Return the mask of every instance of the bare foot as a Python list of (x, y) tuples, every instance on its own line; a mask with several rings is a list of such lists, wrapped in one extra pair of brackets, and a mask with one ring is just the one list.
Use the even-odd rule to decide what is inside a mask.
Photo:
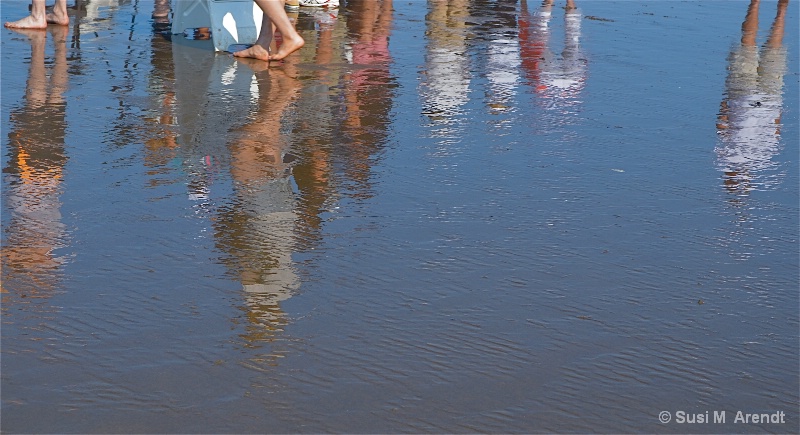
[(69, 24), (69, 17), (66, 13), (57, 11), (59, 10), (54, 8), (54, 12), (46, 14), (46, 23), (53, 24), (65, 26)]
[(299, 49), (304, 46), (305, 41), (301, 36), (297, 35), (295, 38), (291, 39), (284, 37), (282, 38), (282, 42), (278, 48), (278, 50), (276, 53), (269, 56), (267, 60), (281, 60)]
[(47, 29), (47, 22), (45, 17), (41, 17), (37, 18), (31, 15), (19, 20), (12, 22), (7, 22), (3, 25), (7, 28), (18, 29)]
[(263, 47), (259, 45), (254, 45), (249, 48), (235, 52), (234, 51), (233, 56), (238, 57), (249, 58), (256, 59), (264, 61), (270, 61), (270, 53)]

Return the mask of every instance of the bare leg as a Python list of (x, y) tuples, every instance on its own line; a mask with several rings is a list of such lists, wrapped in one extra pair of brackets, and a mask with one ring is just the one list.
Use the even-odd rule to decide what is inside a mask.
[[(254, 0), (264, 13), (265, 17), (269, 19), (264, 22), (269, 21), (281, 34), (282, 38), (282, 42), (276, 53), (272, 54), (269, 53), (269, 45), (271, 42), (271, 35), (268, 41), (260, 36), (257, 44), (247, 49), (234, 53), (234, 56), (241, 57), (249, 57), (264, 60), (281, 60), (303, 46), (305, 42), (297, 32), (285, 11), (283, 0)], [(265, 28), (265, 24), (262, 23), (262, 32)]]
[(246, 49), (233, 53), (234, 56), (238, 57), (251, 58), (266, 61), (270, 61), (270, 48), (274, 35), (275, 27), (268, 15), (264, 12), (261, 27), (257, 41), (254, 45)]
[(5, 22), (5, 28), (36, 29), (44, 29), (47, 27), (46, 14), (46, 9), (45, 0), (32, 0), (31, 14), (29, 16), (13, 22)]
[[(242, 135), (237, 137), (230, 145), (232, 159), (231, 172), (235, 180), (245, 185), (253, 184), (283, 173), (285, 167), (281, 157), (286, 148), (287, 143), (286, 138), (281, 133), (282, 120), (288, 106), (294, 99), (300, 88), (300, 82), (292, 76), (296, 73), (293, 62), (287, 61), (287, 69), (270, 69), (266, 67), (256, 71), (256, 75), (260, 95), (258, 105), (258, 112), (253, 122), (246, 124), (238, 132)], [(266, 63), (244, 60), (243, 62), (257, 67)]]
[(69, 17), (67, 11), (67, 0), (56, 0), (53, 8), (53, 12), (46, 14), (46, 21), (50, 24), (65, 25), (69, 25)]

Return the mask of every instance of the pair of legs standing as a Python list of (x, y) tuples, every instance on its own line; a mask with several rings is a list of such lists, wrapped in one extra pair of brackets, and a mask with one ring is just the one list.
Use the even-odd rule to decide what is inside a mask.
[(48, 24), (69, 25), (69, 18), (67, 12), (66, 0), (56, 0), (52, 13), (47, 13), (45, 0), (32, 0), (31, 5), (31, 14), (28, 16), (19, 20), (5, 23), (5, 27), (9, 28), (28, 29), (46, 29)]
[[(280, 60), (302, 47), (305, 41), (297, 32), (285, 11), (285, 0), (254, 0), (264, 14), (260, 33), (256, 43), (251, 47), (234, 53), (234, 56), (258, 59), (263, 61)], [(276, 30), (281, 34), (282, 42), (275, 53), (270, 53), (270, 46)]]

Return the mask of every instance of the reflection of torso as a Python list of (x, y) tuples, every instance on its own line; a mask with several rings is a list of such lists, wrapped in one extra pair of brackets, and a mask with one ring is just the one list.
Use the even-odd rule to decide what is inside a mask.
[(486, 77), (489, 81), (493, 96), (494, 109), (506, 108), (511, 98), (515, 93), (519, 75), (518, 71), (521, 61), (519, 46), (517, 41), (498, 37), (492, 40), (488, 47), (488, 61)]
[(66, 127), (65, 116), (65, 106), (61, 104), (50, 104), (35, 108), (31, 108), (14, 113), (10, 118), (17, 128), (9, 134), (10, 143), (16, 148), (16, 159), (9, 162), (9, 167), (4, 172), (16, 173), (19, 182), (4, 196), (16, 214), (24, 215), (26, 219), (43, 222), (39, 230), (54, 231), (60, 218), (60, 200), (58, 199), (63, 170), (67, 160), (64, 150), (65, 131)]
[(427, 82), (428, 92), (425, 111), (429, 113), (437, 113), (442, 112), (449, 113), (462, 106), (468, 101), (469, 79), (463, 72), (467, 71), (463, 44), (459, 47), (436, 47), (429, 50), (427, 56)]
[(286, 299), (291, 296), (291, 292), (297, 288), (299, 282), (292, 265), (291, 255), (294, 247), (294, 235), (296, 216), (294, 209), (294, 194), (292, 190), (290, 178), (285, 177), (262, 182), (257, 186), (247, 188), (243, 195), (243, 206), (248, 217), (247, 232), (251, 251), (253, 266), (259, 269), (256, 274), (261, 276), (250, 282), (244, 282), (244, 289), (249, 292), (268, 293), (275, 302)]
[(117, 9), (122, 5), (130, 3), (130, 0), (85, 0), (82, 2), (76, 0), (76, 9), (80, 3), (79, 12), (83, 15), (82, 20), (79, 16), (80, 22), (79, 30), (83, 34), (89, 34), (100, 29), (107, 21), (103, 16), (104, 13), (108, 13)]
[(24, 148), (31, 152), (35, 149), (41, 149), (44, 154), (53, 154), (52, 148), (58, 148), (61, 152), (65, 140), (66, 120), (66, 105), (51, 103), (36, 107), (27, 107), (23, 110), (15, 111), (11, 116), (11, 122), (19, 127), (14, 130), (24, 130), (24, 144), (22, 136), (15, 136), (14, 131), (8, 135), (12, 142), (17, 141)]
[[(359, 89), (367, 85), (386, 85), (386, 79), (385, 78), (388, 73), (388, 69), (391, 59), (389, 51), (389, 41), (387, 36), (383, 35), (378, 35), (368, 40), (357, 40), (351, 47), (352, 63), (361, 66), (374, 66), (374, 68), (367, 68), (354, 71), (351, 77), (354, 86)], [(381, 77), (378, 79), (373, 79), (374, 74)]]
[(290, 298), (299, 286), (300, 282), (292, 263), (296, 214), (294, 210), (294, 197), (289, 176), (276, 179), (267, 180), (251, 186), (242, 187), (242, 212), (246, 217), (241, 250), (235, 253), (240, 261), (242, 283), (248, 310), (248, 316), (252, 322), (273, 328), (278, 326), (282, 321), (283, 315), (279, 302)]
[(521, 58), (522, 56), (521, 65), (527, 79), (533, 84), (539, 85), (541, 79), (541, 68), (540, 64), (544, 59), (549, 37), (548, 23), (551, 15), (550, 11), (546, 12), (540, 12), (532, 15), (525, 13), (521, 14), (519, 20), (519, 35)]
[(425, 59), (426, 71), (423, 94), (424, 100), (424, 112), (430, 114), (442, 114), (449, 115), (456, 111), (467, 102), (470, 83), (469, 70), (467, 63), (464, 19), (465, 12), (459, 8), (452, 10), (446, 4), (429, 4), (433, 9), (426, 18), (429, 27), (427, 33), (429, 41)]
[(741, 46), (730, 55), (730, 71), (726, 85), (727, 89), (726, 107), (722, 113), (726, 118), (719, 126), (719, 133), (722, 144), (717, 148), (718, 162), (724, 172), (745, 172), (762, 170), (773, 166), (772, 158), (779, 150), (779, 141), (783, 78), (786, 59), (784, 50), (778, 49), (764, 49), (760, 60), (757, 47)]
[(565, 22), (565, 32), (564, 49), (558, 56), (549, 49), (550, 39), (549, 23), (552, 15), (550, 10), (541, 10), (531, 17), (521, 21), (520, 41), (523, 58), (522, 67), (529, 82), (544, 100), (550, 108), (562, 108), (566, 105), (578, 102), (578, 96), (586, 84), (587, 64), (580, 47), (581, 27), (581, 14), (576, 10), (567, 11), (564, 18)]
[[(4, 206), (10, 210), (11, 221), (3, 243), (3, 261), (5, 278), (12, 283), (15, 277), (25, 279), (24, 283), (16, 283), (20, 287), (29, 285), (40, 290), (51, 285), (48, 279), (63, 260), (53, 254), (54, 249), (66, 246), (66, 227), (61, 221), (61, 186), (64, 166), (68, 159), (64, 152), (65, 104), (50, 104), (39, 107), (24, 109), (11, 115), (14, 128), (9, 135), (9, 140), (15, 155), (3, 172), (12, 175), (3, 189)], [(25, 270), (20, 275), (14, 274), (16, 270)]]
[(580, 49), (580, 25), (581, 15), (577, 13), (567, 13), (565, 17), (565, 46), (561, 56), (554, 56), (551, 51), (546, 51), (541, 66), (541, 84), (544, 88), (543, 92), (554, 97), (567, 98), (575, 98), (585, 85), (586, 62)]

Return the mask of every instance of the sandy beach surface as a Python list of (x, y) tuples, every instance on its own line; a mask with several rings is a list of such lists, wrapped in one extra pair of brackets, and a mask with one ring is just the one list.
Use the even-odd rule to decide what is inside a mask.
[[(526, 0), (348, 0), (335, 10), (302, 9), (290, 15), (307, 44), (284, 61), (269, 64), (216, 51), (206, 31), (171, 29), (169, 19), (156, 17), (154, 0), (69, 0), (71, 25), (32, 31), (1, 30), (2, 222), (1, 431), (11, 433), (800, 433), (799, 101), (799, 2), (701, 1), (576, 1), (577, 11)], [(28, 1), (2, 1), (3, 22), (26, 16)]]

